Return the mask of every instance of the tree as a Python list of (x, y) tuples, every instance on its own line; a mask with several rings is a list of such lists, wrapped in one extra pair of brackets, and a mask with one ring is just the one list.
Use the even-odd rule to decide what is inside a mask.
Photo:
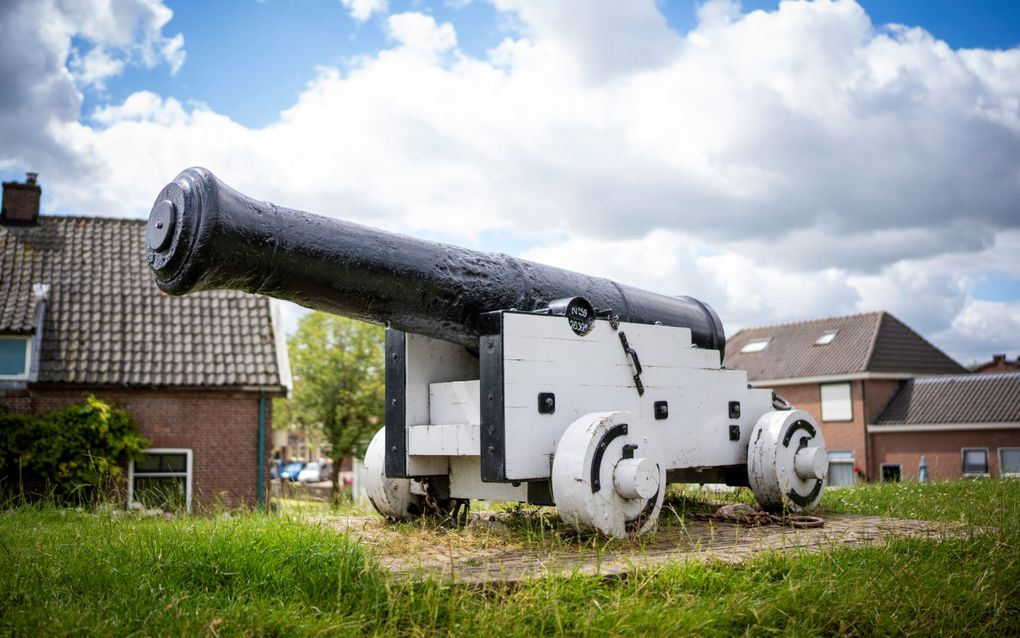
[(288, 340), (288, 349), (295, 386), (287, 407), (281, 414), (301, 428), (320, 429), (331, 446), (330, 458), (333, 462), (333, 491), (337, 495), (340, 461), (347, 455), (362, 456), (371, 438), (381, 425), (384, 414), (384, 332), (381, 327), (321, 312), (311, 312), (300, 321), (296, 333)]

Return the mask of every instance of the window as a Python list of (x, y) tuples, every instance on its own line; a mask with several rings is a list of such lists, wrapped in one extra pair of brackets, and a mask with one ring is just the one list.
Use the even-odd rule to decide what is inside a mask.
[(821, 415), (823, 421), (848, 421), (852, 420), (851, 386), (849, 382), (844, 383), (826, 384), (820, 385), (821, 399)]
[(830, 450), (828, 453), (829, 464), (827, 482), (827, 486), (849, 486), (855, 483), (854, 458), (853, 451), (847, 450)]
[(831, 331), (826, 331), (815, 341), (814, 345), (826, 345), (831, 344), (838, 332), (838, 330), (829, 330)]
[(0, 340), (0, 378), (9, 378), (18, 379), (27, 378), (30, 363), (31, 343), (31, 337), (1, 335)]
[(1020, 448), (999, 448), (1000, 476), (1020, 476)]
[(964, 448), (962, 451), (963, 470), (962, 471), (964, 477), (985, 476), (989, 476), (988, 457), (988, 452), (987, 448)]
[(767, 346), (769, 342), (770, 338), (766, 338), (762, 339), (754, 339), (747, 342), (740, 350), (741, 353), (755, 353), (763, 351)]
[(882, 482), (900, 482), (901, 478), (901, 468), (899, 464), (882, 464), (881, 467)]
[(160, 509), (166, 511), (191, 511), (192, 477), (192, 451), (188, 449), (150, 449), (145, 452), (141, 459), (132, 462), (129, 468), (129, 484), (128, 501), (132, 504), (137, 503), (148, 509)]

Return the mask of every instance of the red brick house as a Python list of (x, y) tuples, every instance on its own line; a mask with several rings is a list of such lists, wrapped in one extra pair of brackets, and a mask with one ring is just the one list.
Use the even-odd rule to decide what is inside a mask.
[(39, 216), (39, 187), (31, 173), (26, 184), (5, 182), (0, 227), (0, 405), (24, 413), (38, 413), (81, 401), (90, 393), (126, 408), (152, 445), (144, 459), (129, 465), (129, 498), (134, 502), (199, 510), (215, 507), (257, 506), (264, 501), (269, 481), (268, 459), (271, 442), (271, 398), (286, 392), (289, 379), (285, 348), (268, 299), (235, 292), (206, 292), (182, 298), (167, 297), (158, 290), (145, 260), (143, 221), (83, 217)]
[(988, 373), (1007, 372), (1020, 371), (1020, 356), (1015, 360), (1011, 361), (1007, 359), (1005, 354), (994, 354), (992, 360), (979, 365), (974, 368), (972, 372), (979, 373)]
[[(855, 469), (871, 480), (882, 478), (882, 465), (900, 465), (901, 477), (917, 476), (917, 465), (907, 470), (903, 453), (886, 439), (893, 431), (870, 428), (882, 422), (885, 410), (911, 380), (938, 375), (959, 375), (967, 373), (965, 369), (889, 313), (876, 312), (743, 330), (729, 338), (724, 366), (747, 370), (752, 386), (771, 387), (794, 405), (811, 413), (819, 421), (830, 455), (829, 483), (835, 485), (853, 483)], [(947, 439), (942, 431), (933, 430), (924, 434), (924, 438)], [(955, 476), (962, 475), (962, 452), (957, 448), (958, 463)], [(948, 477), (950, 468), (945, 463), (938, 476)], [(970, 444), (978, 447), (985, 438), (983, 434)], [(915, 439), (915, 450), (924, 450), (925, 446)]]
[(873, 454), (884, 478), (917, 480), (922, 456), (931, 479), (946, 479), (964, 476), (1020, 476), (1020, 372), (1007, 372), (929, 377), (908, 380), (867, 431), (872, 443)]

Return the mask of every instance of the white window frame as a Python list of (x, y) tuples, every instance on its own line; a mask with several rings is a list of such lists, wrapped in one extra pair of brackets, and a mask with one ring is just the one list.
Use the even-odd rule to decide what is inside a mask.
[[(178, 448), (150, 448), (143, 450), (143, 454), (186, 454), (186, 470), (183, 474), (186, 480), (186, 510), (189, 514), (192, 509), (193, 462), (193, 454), (192, 449)], [(134, 501), (134, 483), (135, 473), (134, 469), (135, 461), (131, 460), (128, 467), (128, 501), (129, 507)], [(182, 472), (144, 472), (139, 476), (158, 478), (169, 478), (182, 476)]]
[(1003, 460), (1003, 451), (1016, 451), (1020, 452), (1020, 447), (999, 447), (997, 451), (999, 463), (999, 469), (1000, 477), (1020, 477), (1020, 472), (1007, 472), (1003, 470), (1004, 465)]
[[(833, 487), (836, 488), (847, 487), (851, 487), (856, 484), (856, 473), (854, 470), (856, 463), (855, 455), (853, 450), (827, 450), (828, 462), (830, 467), (834, 464), (840, 464), (849, 465), (851, 469), (851, 483), (847, 485), (834, 485), (830, 484), (828, 479), (829, 473), (826, 471), (825, 488)], [(832, 454), (848, 454), (849, 458), (833, 458)]]
[(879, 477), (882, 482), (886, 482), (884, 474), (885, 468), (890, 467), (888, 468), (896, 467), (899, 473), (899, 478), (894, 482), (902, 482), (902, 464), (898, 463), (881, 463), (880, 466), (880, 473)]
[[(990, 477), (990, 460), (989, 449), (986, 447), (966, 447), (961, 449), (961, 474), (963, 478)], [(969, 451), (983, 451), (985, 454), (985, 463), (988, 471), (983, 473), (968, 473), (964, 471), (965, 467), (965, 453)]]
[(29, 378), (31, 368), (32, 352), (32, 347), (33, 337), (22, 335), (0, 335), (0, 340), (16, 340), (25, 342), (25, 363), (23, 373), (14, 375), (0, 374), (0, 380), (25, 380)]
[[(853, 421), (853, 403), (852, 382), (848, 381), (847, 382), (829, 383), (819, 384), (819, 399), (821, 416), (822, 422), (848, 422)], [(838, 387), (845, 387), (847, 396), (847, 406), (848, 410), (846, 418), (842, 418), (843, 413), (833, 414), (834, 407), (830, 407), (828, 411), (831, 416), (827, 416), (826, 403), (825, 388), (835, 388)], [(830, 402), (834, 399), (830, 398)]]
[(741, 347), (739, 351), (741, 353), (756, 353), (764, 351), (769, 344), (771, 338), (759, 338), (750, 340)]

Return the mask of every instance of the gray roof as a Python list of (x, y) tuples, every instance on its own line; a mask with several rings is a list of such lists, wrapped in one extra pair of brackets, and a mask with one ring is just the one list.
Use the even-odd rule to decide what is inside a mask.
[(905, 384), (875, 421), (879, 425), (986, 423), (1020, 422), (1020, 371), (1008, 373), (959, 375), (913, 379)]
[(28, 334), (34, 330), (36, 304), (31, 286), (40, 282), (51, 287), (46, 305), (38, 382), (97, 385), (228, 387), (251, 386), (280, 389), (281, 379), (268, 298), (229, 291), (204, 292), (178, 298), (161, 294), (145, 260), (143, 221), (95, 218), (43, 216), (36, 227), (0, 227), (0, 333)]
[[(724, 364), (727, 368), (747, 370), (750, 380), (820, 377), (866, 373), (955, 374), (966, 372), (964, 368), (886, 311), (740, 330), (728, 340)], [(751, 340), (768, 339), (768, 345), (761, 352), (741, 353), (741, 348)], [(835, 338), (827, 345), (815, 345), (824, 332), (836, 331)]]

